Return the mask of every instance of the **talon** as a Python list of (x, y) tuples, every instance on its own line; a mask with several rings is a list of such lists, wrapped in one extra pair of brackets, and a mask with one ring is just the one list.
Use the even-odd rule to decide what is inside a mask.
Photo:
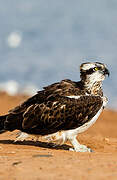
[(91, 151), (88, 152), (93, 152), (95, 151), (90, 148), (87, 148)]
[(18, 136), (17, 134), (16, 140), (15, 138), (14, 142), (20, 141), (24, 141), (29, 135), (27, 133), (21, 132), (20, 132)]
[(69, 148), (69, 151), (73, 151), (71, 152), (76, 151), (72, 148)]

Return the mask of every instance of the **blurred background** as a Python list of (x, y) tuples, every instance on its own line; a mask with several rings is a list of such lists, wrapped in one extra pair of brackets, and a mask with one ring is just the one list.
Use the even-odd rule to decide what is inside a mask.
[(111, 74), (110, 77), (105, 80), (104, 85), (104, 91), (109, 99), (108, 107), (113, 108), (117, 110), (117, 0), (92, 0), (88, 1), (82, 0), (34, 0), (36, 1), (28, 0), (6, 0), (4, 1), (0, 0), (0, 90), (6, 90), (11, 96), (20, 92), (32, 95), (38, 90), (47, 85), (66, 78), (77, 81), (80, 79), (79, 68), (80, 64), (87, 61), (98, 61), (107, 64)]

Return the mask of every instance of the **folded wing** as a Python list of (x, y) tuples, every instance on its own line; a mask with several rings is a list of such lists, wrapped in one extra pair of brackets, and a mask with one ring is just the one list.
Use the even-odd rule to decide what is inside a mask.
[(44, 135), (53, 133), (62, 130), (67, 130), (76, 128), (81, 126), (85, 123), (89, 121), (95, 116), (102, 106), (103, 102), (100, 96), (82, 96), (78, 99), (76, 99), (65, 97), (57, 96), (52, 99), (40, 104), (36, 104), (32, 105), (27, 109), (23, 115), (23, 120), (22, 125), (23, 131), (27, 132), (27, 133)]

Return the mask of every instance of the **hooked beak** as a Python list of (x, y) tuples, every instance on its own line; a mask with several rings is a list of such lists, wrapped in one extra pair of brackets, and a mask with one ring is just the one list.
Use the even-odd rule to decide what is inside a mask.
[(109, 70), (106, 68), (105, 67), (104, 74), (104, 75), (108, 75), (109, 77), (110, 74)]

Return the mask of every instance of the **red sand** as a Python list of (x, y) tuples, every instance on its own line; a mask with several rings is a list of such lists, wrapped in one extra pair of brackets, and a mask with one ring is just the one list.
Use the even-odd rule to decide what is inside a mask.
[[(97, 122), (90, 128), (86, 132), (79, 135), (78, 138), (80, 142), (88, 146), (95, 151), (92, 153), (80, 153), (72, 152), (65, 150), (69, 146), (62, 146), (55, 148), (45, 143), (38, 142), (34, 142), (30, 139), (26, 141), (14, 143), (13, 141), (16, 135), (16, 131), (14, 132), (7, 132), (0, 135), (0, 180), (53, 180), (95, 180), (117, 180), (117, 112), (109, 110), (105, 110), (101, 115)], [(17, 105), (27, 98), (25, 96), (17, 96), (13, 97), (9, 96), (4, 93), (0, 93), (0, 114), (5, 114), (10, 109)]]

